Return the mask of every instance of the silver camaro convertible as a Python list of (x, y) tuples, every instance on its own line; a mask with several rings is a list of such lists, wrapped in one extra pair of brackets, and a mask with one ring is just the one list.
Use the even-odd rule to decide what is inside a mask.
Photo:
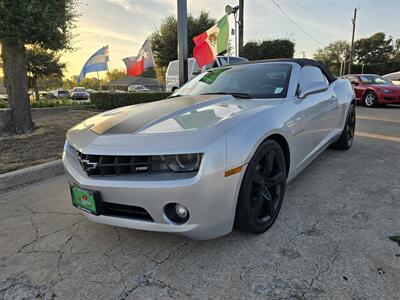
[(252, 233), (261, 233), (267, 230), (276, 220), (283, 201), (286, 183), (291, 180), (329, 145), (339, 149), (349, 149), (353, 142), (355, 123), (355, 97), (349, 81), (335, 78), (322, 66), (313, 60), (299, 59), (282, 59), (262, 61), (212, 69), (202, 73), (180, 88), (166, 100), (118, 108), (90, 118), (68, 131), (63, 156), (64, 165), (69, 178), (73, 205), (81, 209), (84, 215), (91, 221), (123, 227), (181, 234), (196, 239), (209, 239), (230, 233), (234, 225), (241, 230)]

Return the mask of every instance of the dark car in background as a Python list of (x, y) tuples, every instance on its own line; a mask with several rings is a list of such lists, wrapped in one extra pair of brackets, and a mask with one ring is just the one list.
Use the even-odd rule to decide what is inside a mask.
[(357, 103), (359, 104), (363, 103), (366, 107), (371, 107), (379, 105), (394, 104), (400, 104), (400, 86), (396, 86), (389, 80), (381, 76), (374, 74), (351, 74), (341, 77), (350, 80), (354, 90), (356, 98)]
[(86, 89), (87, 88), (81, 87), (74, 87), (72, 90), (71, 95), (71, 99), (74, 100), (87, 100), (89, 96), (88, 97), (88, 93)]
[(47, 93), (46, 95), (47, 99), (54, 99), (69, 98), (70, 96), (70, 95), (69, 91), (63, 89), (59, 89), (57, 90), (53, 90)]

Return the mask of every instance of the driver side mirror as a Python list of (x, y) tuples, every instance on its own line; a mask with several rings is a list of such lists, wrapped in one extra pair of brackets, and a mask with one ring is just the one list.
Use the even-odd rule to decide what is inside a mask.
[(321, 81), (311, 82), (304, 86), (304, 88), (299, 92), (298, 97), (299, 99), (303, 99), (307, 97), (309, 95), (318, 93), (326, 91), (328, 88), (328, 86), (326, 82)]

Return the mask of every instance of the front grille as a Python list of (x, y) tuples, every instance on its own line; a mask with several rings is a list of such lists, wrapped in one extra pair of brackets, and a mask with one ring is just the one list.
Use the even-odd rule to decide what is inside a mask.
[(142, 173), (156, 173), (169, 171), (169, 168), (163, 160), (161, 155), (157, 156), (125, 156), (103, 155), (96, 155), (84, 154), (78, 151), (77, 150), (78, 157), (82, 167), (88, 176), (111, 176), (131, 174)]
[(138, 219), (147, 221), (154, 222), (153, 218), (151, 216), (145, 209), (141, 207), (125, 205), (121, 204), (111, 203), (107, 202), (103, 202), (103, 207), (104, 211), (102, 214), (107, 215), (105, 216), (122, 217), (134, 219)]

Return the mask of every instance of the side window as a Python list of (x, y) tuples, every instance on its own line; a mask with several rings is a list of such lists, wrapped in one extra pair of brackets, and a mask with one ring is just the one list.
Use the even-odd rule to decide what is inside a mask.
[(193, 66), (193, 70), (192, 74), (195, 75), (197, 75), (201, 73), (201, 69), (196, 61), (194, 61)]
[(312, 66), (305, 66), (301, 69), (300, 73), (299, 86), (299, 91), (303, 91), (302, 90), (313, 82), (322, 82), (326, 84), (328, 87), (329, 83), (327, 79), (323, 74), (319, 68)]

